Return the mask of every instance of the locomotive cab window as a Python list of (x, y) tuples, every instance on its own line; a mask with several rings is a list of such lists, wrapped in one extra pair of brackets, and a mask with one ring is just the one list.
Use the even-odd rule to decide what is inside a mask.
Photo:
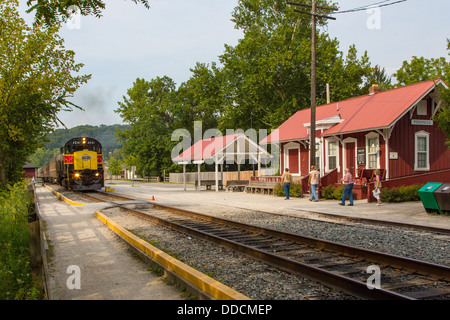
[(87, 150), (94, 151), (100, 154), (102, 153), (102, 149), (101, 145), (97, 140), (90, 138), (77, 138), (69, 141), (65, 146), (65, 154), (71, 154), (75, 152), (80, 151)]

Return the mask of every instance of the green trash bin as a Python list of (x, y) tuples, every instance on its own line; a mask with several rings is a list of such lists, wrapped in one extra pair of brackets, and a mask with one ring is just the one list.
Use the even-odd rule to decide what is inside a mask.
[(419, 196), (425, 209), (427, 213), (434, 213), (436, 212), (440, 214), (441, 212), (438, 203), (435, 198), (434, 193), (435, 190), (439, 188), (442, 184), (443, 183), (429, 182), (422, 187), (418, 191)]

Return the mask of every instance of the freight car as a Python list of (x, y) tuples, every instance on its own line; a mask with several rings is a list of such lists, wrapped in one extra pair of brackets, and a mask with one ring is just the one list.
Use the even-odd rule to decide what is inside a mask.
[(95, 139), (86, 137), (78, 137), (70, 140), (60, 149), (60, 153), (54, 157), (44, 166), (38, 172), (38, 176), (45, 182), (58, 184), (68, 189), (80, 191), (94, 190), (98, 190), (104, 187), (104, 175), (102, 151), (102, 146), (100, 142)]

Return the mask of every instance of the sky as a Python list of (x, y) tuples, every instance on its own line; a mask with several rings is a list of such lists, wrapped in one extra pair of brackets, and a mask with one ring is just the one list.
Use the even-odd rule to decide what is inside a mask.
[[(238, 0), (150, 0), (150, 9), (127, 0), (111, 0), (107, 2), (102, 18), (82, 17), (62, 26), (60, 34), (64, 39), (66, 48), (76, 52), (75, 60), (85, 65), (81, 71), (84, 74), (92, 74), (92, 78), (77, 91), (71, 101), (82, 107), (85, 111), (60, 112), (58, 116), (68, 128), (81, 125), (121, 124), (122, 120), (115, 110), (137, 78), (149, 80), (168, 75), (178, 86), (189, 79), (191, 75), (190, 69), (198, 62), (203, 63), (219, 62), (219, 57), (224, 51), (224, 44), (235, 46), (244, 34), (235, 28), (231, 20), (234, 7), (238, 5)], [(320, 31), (327, 31), (331, 37), (340, 40), (340, 49), (346, 54), (350, 45), (355, 44), (360, 57), (366, 50), (373, 65), (381, 65), (390, 76), (401, 67), (403, 61), (409, 60), (414, 56), (429, 58), (448, 57), (446, 39), (450, 37), (450, 23), (448, 17), (450, 10), (450, 0), (408, 0), (401, 3), (372, 10), (338, 14)], [(396, 0), (335, 0), (341, 11), (380, 2), (388, 3)], [(25, 14), (25, 0), (21, 0), (21, 14), (30, 25), (33, 21), (33, 14)]]

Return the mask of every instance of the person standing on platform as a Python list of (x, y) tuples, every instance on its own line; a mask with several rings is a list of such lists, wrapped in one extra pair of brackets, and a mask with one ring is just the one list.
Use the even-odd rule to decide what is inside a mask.
[(291, 186), (292, 180), (292, 176), (289, 172), (289, 170), (290, 169), (286, 168), (284, 173), (281, 178), (281, 182), (284, 186), (284, 189), (286, 197), (285, 200), (289, 200), (290, 184)]
[(353, 206), (353, 197), (352, 190), (354, 185), (353, 181), (353, 177), (348, 168), (345, 169), (345, 174), (342, 180), (342, 181), (345, 185), (344, 192), (343, 191), (342, 201), (337, 204), (344, 206), (347, 195), (349, 196), (349, 206)]
[(317, 202), (319, 201), (317, 191), (319, 186), (320, 180), (320, 174), (319, 172), (314, 165), (312, 165), (308, 180), (308, 185), (310, 185), (311, 195), (309, 200), (312, 201), (314, 197), (316, 199), (313, 201)]
[(374, 173), (375, 174), (374, 191), (373, 193), (375, 198), (377, 199), (377, 206), (381, 205), (381, 196), (380, 198), (381, 192), (381, 186), (382, 188), (381, 179), (380, 170), (378, 169), (376, 169)]

